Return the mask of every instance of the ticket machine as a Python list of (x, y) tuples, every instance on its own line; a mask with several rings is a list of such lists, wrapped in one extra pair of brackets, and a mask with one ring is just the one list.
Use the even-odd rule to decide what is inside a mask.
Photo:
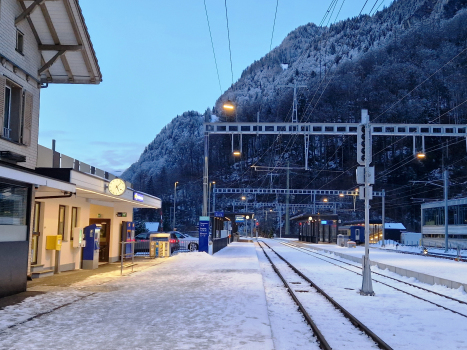
[(83, 255), (83, 264), (82, 269), (95, 269), (98, 267), (99, 259), (100, 237), (101, 225), (97, 224), (93, 224), (84, 228), (84, 234), (85, 246), (82, 253)]
[[(134, 242), (135, 240), (135, 222), (124, 221), (122, 222), (121, 231), (121, 238), (123, 242)], [(126, 244), (125, 247), (125, 254), (131, 254), (132, 250), (131, 244)]]

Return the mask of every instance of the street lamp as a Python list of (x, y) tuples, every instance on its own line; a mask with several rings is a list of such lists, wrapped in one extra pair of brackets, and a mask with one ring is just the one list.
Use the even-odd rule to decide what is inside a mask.
[(237, 150), (235, 150), (234, 152), (233, 150), (233, 155), (236, 156), (241, 156), (241, 152)]
[(223, 109), (227, 111), (231, 111), (235, 110), (235, 106), (232, 101), (228, 100), (223, 104)]
[(324, 197), (323, 202), (328, 202), (328, 200), (329, 199), (325, 198)]
[(174, 209), (173, 226), (173, 230), (175, 230), (176, 214), (176, 193), (178, 181), (176, 183), (175, 181), (174, 188)]

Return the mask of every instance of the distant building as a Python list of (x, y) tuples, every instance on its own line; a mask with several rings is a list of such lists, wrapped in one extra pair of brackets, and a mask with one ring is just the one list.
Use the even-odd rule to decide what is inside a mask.
[(315, 243), (337, 243), (338, 214), (300, 214), (290, 219), (293, 226), (292, 228), (292, 232), (298, 232), (298, 236), (300, 241)]
[[(421, 229), (423, 237), (423, 243), (427, 245), (436, 245), (444, 247), (445, 233), (445, 201), (437, 201), (421, 204), (421, 218), (422, 224)], [(467, 198), (461, 198), (448, 200), (448, 230), (449, 240), (453, 247), (460, 245), (465, 248), (467, 248)]]

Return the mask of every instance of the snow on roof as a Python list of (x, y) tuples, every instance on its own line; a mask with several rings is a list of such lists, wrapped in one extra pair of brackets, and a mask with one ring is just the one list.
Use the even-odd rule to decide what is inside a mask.
[(385, 229), (399, 229), (404, 230), (406, 229), (403, 224), (399, 223), (385, 223)]

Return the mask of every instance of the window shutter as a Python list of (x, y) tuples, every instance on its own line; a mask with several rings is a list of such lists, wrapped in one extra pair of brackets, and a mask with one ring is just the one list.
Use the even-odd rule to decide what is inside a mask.
[(3, 136), (4, 117), (5, 97), (5, 93), (6, 79), (4, 76), (0, 76), (0, 136)]
[(25, 99), (24, 114), (23, 137), (22, 143), (29, 146), (31, 144), (32, 132), (32, 125), (33, 103), (33, 96), (31, 92), (25, 91)]

